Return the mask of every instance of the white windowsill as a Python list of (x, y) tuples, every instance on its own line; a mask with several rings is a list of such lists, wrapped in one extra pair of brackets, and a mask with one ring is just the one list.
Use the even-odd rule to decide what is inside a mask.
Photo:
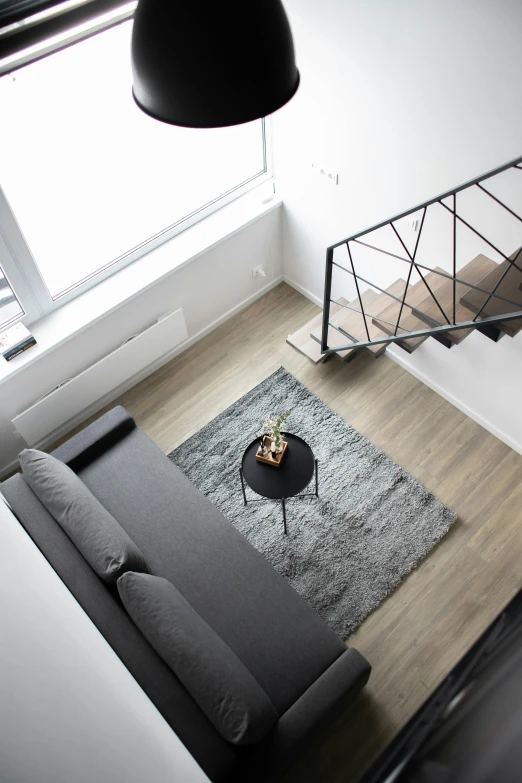
[(262, 204), (262, 198), (267, 197), (272, 186), (270, 182), (262, 185), (237, 199), (140, 258), (39, 321), (32, 324), (30, 328), (38, 343), (8, 363), (4, 359), (0, 364), (0, 384), (17, 374), (30, 364), (38, 360), (77, 334), (174, 272), (180, 269), (243, 228), (282, 205), (282, 200), (274, 194), (268, 202)]

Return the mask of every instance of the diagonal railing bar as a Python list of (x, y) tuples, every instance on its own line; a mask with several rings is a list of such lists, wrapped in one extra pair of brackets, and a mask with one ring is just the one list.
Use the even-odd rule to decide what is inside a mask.
[[(395, 326), (395, 324), (388, 321), (384, 319), (379, 315), (375, 315), (377, 316), (372, 316), (372, 318), (386, 324), (391, 326)], [(409, 329), (401, 325), (397, 328), (410, 334), (413, 332)]]
[(522, 166), (515, 164), (514, 168), (516, 168), (522, 170)]
[[(522, 273), (522, 268), (518, 267), (518, 265), (505, 254), (500, 250), (490, 241), (486, 238), (476, 229), (460, 216), (457, 214), (456, 216), (458, 220), (468, 227), (472, 231), (480, 238), (490, 246), (496, 252), (503, 257), (504, 260), (509, 261), (513, 265)], [(443, 204), (441, 205), (451, 213), (453, 211)]]
[(411, 262), (406, 282), (406, 285), (402, 301), (401, 302), (397, 322), (394, 331), (395, 336), (399, 327), (401, 315), (403, 310), (406, 293), (408, 289), (411, 276), (413, 269), (413, 262)]
[[(379, 315), (372, 315), (366, 312), (367, 318), (374, 319), (393, 327), (396, 325), (393, 323), (384, 319)], [(361, 314), (361, 311), (356, 308), (354, 308), (336, 301), (337, 300), (332, 300), (332, 303), (336, 303), (342, 307), (358, 314)], [(331, 322), (329, 322), (329, 326), (344, 334), (348, 333), (342, 328), (342, 327)], [(412, 332), (405, 327), (401, 326), (399, 328), (409, 333)]]
[(413, 256), (411, 256), (405, 244), (399, 234), (393, 222), (392, 221), (391, 226), (402, 245), (405, 251), (410, 258), (429, 293), (437, 305), (448, 325), (450, 322), (446, 315), (437, 298), (433, 292), (415, 260), (416, 255), (421, 236), (424, 223), (424, 219), (426, 214), (427, 208), (425, 208), (423, 214), (419, 231), (414, 250)]
[(490, 197), (517, 219), (522, 222), (522, 218), (517, 213), (512, 210), (505, 204), (501, 200), (496, 197), (479, 183), (478, 182), (476, 186)]
[[(494, 295), (496, 291), (510, 270), (512, 268), (508, 265), (497, 282), (489, 296), (486, 299), (472, 321), (476, 321), (488, 303)], [(522, 246), (517, 253), (516, 258), (518, 258), (522, 252)]]
[(349, 258), (352, 269), (358, 297), (364, 322), (365, 329), (368, 339), (371, 340), (363, 304), (359, 288), (358, 281), (349, 245), (349, 243), (346, 243)]
[[(397, 231), (397, 230), (392, 221), (390, 224), (398, 237), (400, 242), (410, 259), (406, 259), (393, 253), (361, 241), (357, 239), (347, 241), (347, 247), (349, 241), (353, 241), (374, 250), (398, 259), (406, 263), (411, 264), (411, 257), (408, 250)], [(418, 264), (416, 262), (415, 267), (418, 273), (428, 290), (430, 294), (435, 301), (448, 325), (450, 322), (441, 306), (426, 280), (420, 271)], [(424, 208), (421, 224), (415, 246), (414, 253), (416, 253), (420, 239), (425, 216), (427, 208)], [(411, 308), (413, 307), (406, 302), (406, 305)], [(397, 297), (397, 301), (400, 301)]]
[[(332, 298), (331, 302), (336, 304), (342, 308), (347, 309), (359, 314), (362, 312), (358, 309), (343, 303), (333, 299)], [(383, 318), (379, 315), (370, 315), (365, 311), (367, 317), (374, 320), (378, 320), (388, 325), (395, 327), (395, 322), (390, 322)], [(398, 302), (402, 301), (393, 295), (388, 293), (387, 291), (381, 289), (381, 292), (393, 298)], [(410, 331), (406, 327), (400, 326), (399, 328), (409, 332)], [(413, 310), (413, 306), (406, 303), (406, 306)], [(415, 308), (416, 312), (419, 312), (423, 314), (421, 310), (420, 312), (416, 306)], [(329, 322), (329, 325), (338, 328), (331, 322)], [(339, 331), (343, 331), (342, 329)]]
[[(371, 282), (360, 275), (357, 275), (358, 279), (374, 288), (380, 292), (390, 297), (396, 301), (400, 303), (402, 299), (398, 297), (377, 285)], [(332, 262), (332, 266), (336, 266), (351, 275), (353, 275), (352, 271), (343, 266), (337, 262)], [(412, 309), (412, 305), (406, 305)], [(346, 307), (346, 305), (342, 305), (340, 306)]]
[[(416, 240), (413, 255), (413, 260), (415, 260), (420, 240), (422, 233), (422, 231), (427, 210), (426, 206), (423, 211), (423, 213), (419, 230), (418, 236)], [(403, 242), (403, 246), (406, 250), (406, 248)], [(395, 226), (392, 222), (392, 224), (395, 229)]]
[[(366, 313), (367, 317), (374, 320), (378, 320), (390, 326), (395, 326), (395, 323), (393, 323), (384, 319), (379, 315), (373, 315)], [(335, 300), (330, 300), (334, 303), (339, 305), (339, 306), (352, 311), (353, 312), (360, 314), (361, 311), (348, 305), (342, 303)], [(339, 331), (343, 332), (343, 329), (330, 322), (328, 324)], [(406, 327), (399, 327), (405, 331), (410, 332)]]
[[(456, 283), (466, 286), (486, 295), (490, 295), (499, 300), (516, 307), (522, 307), (522, 302), (517, 302), (495, 293), (495, 294), (481, 287), (456, 277)], [(399, 303), (403, 300), (398, 297), (358, 274), (358, 279), (392, 298)], [(431, 272), (452, 281), (453, 279), (452, 275), (442, 270), (433, 269), (417, 262), (417, 266), (428, 272)], [(353, 272), (337, 262), (332, 262), (332, 266), (336, 266), (352, 276)], [(418, 310), (418, 306), (407, 303), (405, 304), (412, 309)]]
[[(382, 338), (378, 338), (368, 341), (352, 342), (331, 348), (329, 346), (323, 353), (333, 353), (344, 350), (362, 348), (379, 344), (388, 343), (395, 343), (419, 337), (439, 335), (447, 332), (471, 329), (475, 329), (478, 324), (474, 321), (468, 321), (457, 324), (444, 325), (411, 332), (409, 332), (407, 337), (403, 335), (387, 336)], [(517, 312), (508, 314), (503, 314), (486, 318), (480, 321), (480, 326), (485, 326), (502, 322), (522, 319), (522, 310)]]
[[(495, 293), (495, 294), (481, 287), (456, 277), (456, 283), (460, 284), (484, 294), (490, 295), (499, 300), (516, 307), (522, 307), (522, 302), (517, 302)], [(418, 267), (443, 277), (451, 281), (453, 279), (452, 275), (442, 270), (433, 269), (417, 262)], [(358, 274), (358, 278), (372, 287), (389, 296), (399, 302), (402, 300), (370, 281)], [(354, 274), (349, 270), (337, 262), (332, 262), (333, 265), (338, 267), (349, 274)], [(417, 305), (412, 305), (406, 302), (406, 305), (412, 309), (418, 310)]]
[(397, 231), (397, 230), (393, 222), (391, 225), (403, 247), (406, 253), (410, 256), (411, 260), (428, 291), (448, 324), (451, 323), (450, 322), (445, 313), (438, 300), (421, 271), (415, 260), (415, 256), (421, 235), (424, 222), (424, 218), (427, 210), (425, 208), (419, 231), (419, 235), (417, 240), (413, 257), (411, 257), (407, 248)]
[(406, 253), (409, 261), (414, 263), (415, 261), (416, 254), (421, 235), (427, 208), (424, 208), (420, 227), (418, 236), (416, 240), (413, 255), (409, 252), (407, 247), (399, 233), (393, 221), (390, 224), (390, 225)]
[(347, 240), (347, 241), (352, 241), (376, 251), (377, 251), (398, 259), (406, 263), (410, 263), (409, 259), (406, 259), (402, 257), (390, 252), (361, 241), (357, 239)]
[[(467, 287), (488, 295), (492, 294), (497, 299), (513, 306), (518, 307), (522, 307), (522, 302), (517, 302), (506, 298), (498, 294), (494, 294), (481, 287), (456, 277), (455, 279), (456, 283), (461, 284)], [(433, 269), (419, 263), (418, 266), (423, 269), (439, 275), (449, 280), (453, 280), (452, 275), (441, 270)], [(374, 284), (370, 283), (370, 285), (376, 286)]]

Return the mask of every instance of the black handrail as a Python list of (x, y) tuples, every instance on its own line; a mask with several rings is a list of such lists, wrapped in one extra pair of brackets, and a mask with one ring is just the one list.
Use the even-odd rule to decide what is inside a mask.
[(453, 189), (422, 203), (416, 207), (409, 209), (404, 212), (397, 215), (343, 240), (328, 247), (334, 249), (342, 245), (347, 242), (383, 227), (390, 223), (394, 222), (429, 206), (433, 204), (458, 193), (485, 180), (497, 175), (511, 168), (519, 167), (522, 163), (522, 156), (469, 181)]

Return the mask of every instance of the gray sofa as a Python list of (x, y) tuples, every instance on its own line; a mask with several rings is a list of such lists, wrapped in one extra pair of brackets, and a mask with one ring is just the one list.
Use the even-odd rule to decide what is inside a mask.
[(369, 679), (370, 667), (365, 658), (345, 644), (274, 569), (162, 453), (121, 406), (110, 411), (53, 452), (54, 456), (69, 465), (142, 550), (152, 573), (168, 579), (231, 648), (268, 695), (280, 717), (275, 727), (259, 744), (239, 747), (226, 742), (127, 615), (116, 590), (103, 583), (26, 483), (20, 473), (3, 482), (0, 489), (22, 525), (133, 676), (212, 781), (277, 781), (311, 734), (337, 716)]

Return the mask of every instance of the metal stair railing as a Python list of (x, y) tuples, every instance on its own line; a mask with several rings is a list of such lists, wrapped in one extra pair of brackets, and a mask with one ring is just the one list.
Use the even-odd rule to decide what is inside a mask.
[[(508, 213), (522, 223), (522, 217), (481, 184), (491, 178), (509, 170), (520, 170), (520, 184), (522, 189), (522, 156), (462, 185), (417, 206), (332, 245), (327, 248), (321, 346), (321, 353), (328, 354), (343, 350), (361, 348), (381, 344), (398, 343), (411, 338), (442, 335), (448, 332), (467, 330), (514, 320), (522, 319), (522, 304), (500, 295), (497, 291), (509, 271), (515, 268), (522, 273), (522, 247), (509, 257), (458, 213), (457, 194), (468, 189), (477, 188), (500, 206)], [(491, 291), (459, 278), (457, 271), (457, 226), (459, 222), (509, 263)], [(452, 244), (451, 273), (431, 268), (419, 262), (417, 254), (428, 209), (434, 205), (440, 205), (452, 215), (453, 240)], [(401, 299), (357, 273), (352, 252), (353, 244), (361, 245), (373, 251), (392, 257), (408, 264), (406, 285)], [(399, 324), (405, 307), (415, 307), (406, 301), (412, 273), (414, 269), (424, 283), (427, 294), (432, 298), (446, 323), (412, 332)], [(393, 324), (365, 311), (360, 289), (360, 281), (385, 294), (400, 304), (397, 322)], [(361, 314), (367, 340), (346, 342), (346, 336), (338, 326), (330, 322), (330, 307), (332, 303)], [(462, 284), (487, 296), (472, 320), (456, 322), (457, 295), (456, 290), (457, 284)], [(358, 308), (343, 304), (331, 298), (334, 266), (353, 277), (357, 294)], [(452, 281), (452, 312), (449, 318), (426, 279), (425, 272), (430, 272)], [(420, 225), (413, 252), (410, 252), (395, 226), (396, 222), (422, 211)], [(371, 234), (387, 226), (391, 227), (404, 252), (404, 257), (371, 244)], [(480, 318), (481, 314), (492, 298), (499, 300), (514, 307), (513, 311)], [(394, 327), (394, 334), (371, 338), (368, 321), (374, 319)], [(346, 245), (349, 265), (345, 266), (334, 260), (334, 250)], [(344, 337), (344, 342), (333, 347), (328, 344), (328, 334), (331, 327)], [(442, 202), (451, 199), (451, 207)]]

